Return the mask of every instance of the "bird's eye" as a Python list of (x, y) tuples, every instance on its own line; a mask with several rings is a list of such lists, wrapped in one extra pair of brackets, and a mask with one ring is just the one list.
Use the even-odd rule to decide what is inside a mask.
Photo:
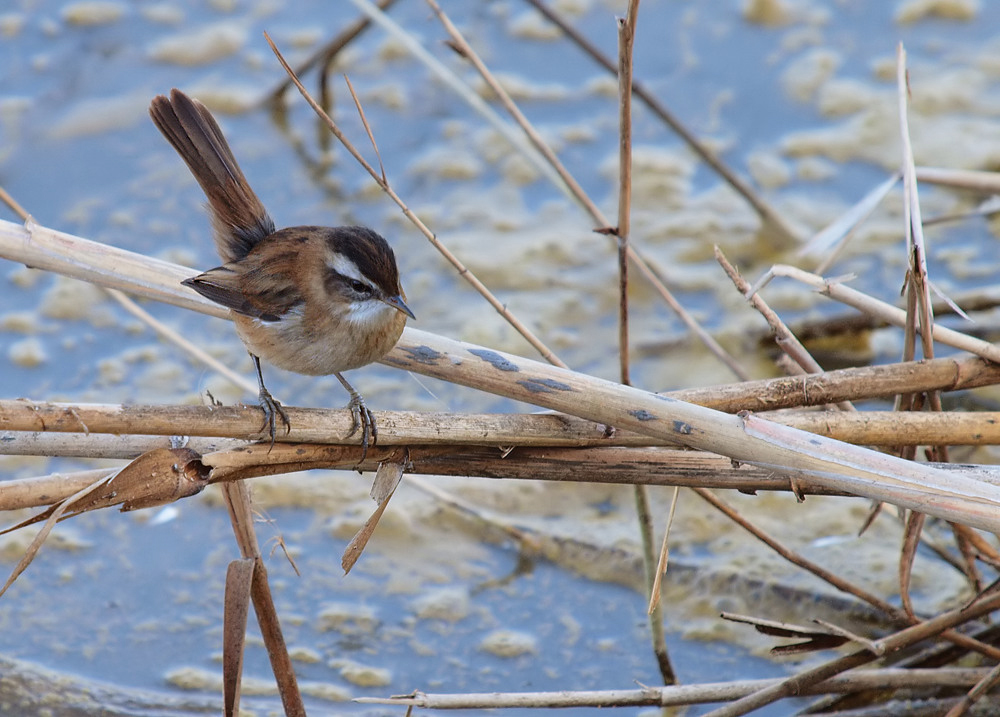
[(372, 290), (370, 286), (362, 281), (356, 280), (351, 280), (349, 284), (352, 290), (357, 293), (363, 295), (367, 296), (371, 294)]

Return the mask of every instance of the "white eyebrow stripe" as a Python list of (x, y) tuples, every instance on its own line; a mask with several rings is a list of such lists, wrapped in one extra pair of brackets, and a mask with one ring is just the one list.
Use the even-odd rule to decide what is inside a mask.
[(370, 284), (370, 282), (363, 276), (355, 263), (341, 254), (336, 254), (327, 260), (327, 266), (335, 272), (348, 278)]

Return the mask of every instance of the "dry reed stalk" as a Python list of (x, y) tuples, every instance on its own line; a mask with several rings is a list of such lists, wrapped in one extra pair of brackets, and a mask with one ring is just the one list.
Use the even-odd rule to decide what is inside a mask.
[[(0, 399), (0, 431), (39, 433), (103, 433), (172, 436), (185, 432), (185, 436), (245, 439), (261, 436), (259, 410), (256, 406), (214, 406), (77, 404), (27, 401), (23, 399)], [(604, 425), (562, 414), (463, 414), (424, 412), (382, 411), (375, 412), (384, 431), (379, 442), (384, 445), (463, 445), (579, 447), (676, 445), (683, 441), (658, 439), (622, 429), (609, 436)], [(811, 411), (784, 411), (767, 415), (768, 420), (840, 441), (862, 445), (992, 445), (1000, 443), (1000, 412), (901, 413), (892, 411), (866, 411), (849, 414)], [(352, 420), (342, 409), (287, 408), (293, 424), (289, 434), (277, 437), (279, 442), (355, 445), (357, 440), (348, 437)]]
[[(967, 357), (831, 371), (815, 377), (768, 379), (669, 392), (666, 396), (726, 411), (748, 410), (761, 411), (893, 395), (904, 390), (961, 390), (1000, 383), (1000, 351), (995, 362)], [(33, 224), (28, 227), (0, 219), (0, 257), (100, 285), (118, 287), (131, 295), (160, 301), (221, 318), (228, 318), (226, 310), (180, 285), (180, 281), (194, 274), (196, 270), (186, 268)], [(905, 316), (903, 312), (856, 291), (792, 267), (776, 265), (771, 272), (805, 281), (838, 301), (848, 298), (862, 306), (863, 311), (872, 310), (883, 319), (893, 315), (881, 313), (883, 308), (892, 309), (901, 326)], [(398, 347), (382, 361), (391, 366), (402, 348)], [(970, 347), (987, 348), (993, 345), (958, 335), (973, 342)]]
[(909, 413), (905, 415), (892, 411), (865, 412), (844, 415), (827, 412), (816, 412), (768, 416), (770, 420), (813, 433), (860, 445), (877, 445), (881, 446), (902, 445), (914, 446), (941, 445), (995, 445), (1000, 443), (1000, 413), (982, 412)]
[[(522, 448), (506, 455), (492, 447), (450, 447), (411, 445), (406, 448), (409, 474), (446, 475), (482, 478), (523, 479), (563, 482), (596, 482), (626, 485), (674, 486), (731, 489), (749, 493), (762, 490), (789, 491), (789, 477), (776, 472), (745, 465), (735, 467), (728, 458), (697, 452), (634, 448)], [(50, 505), (112, 473), (114, 469), (99, 470), (17, 479), (4, 482), (0, 495), (0, 511)], [(398, 459), (399, 450), (383, 446), (370, 450), (366, 460), (360, 463), (361, 448), (355, 447), (283, 444), (280, 451), (277, 446), (266, 458), (278, 461), (296, 460), (298, 469), (323, 468), (375, 471), (382, 460)], [(103, 450), (104, 458), (132, 459), (147, 451), (169, 446), (163, 438), (129, 436), (122, 439), (132, 444), (131, 450)], [(95, 437), (71, 436), (57, 448), (50, 448), (46, 455), (76, 456), (86, 450), (77, 447), (81, 443), (94, 444)], [(795, 488), (800, 495), (826, 494), (847, 495), (807, 481), (798, 481)], [(269, 462), (252, 453), (243, 463), (261, 466), (260, 476), (276, 473)], [(224, 451), (204, 451), (205, 460), (220, 461)], [(295, 457), (284, 458), (286, 447), (295, 450)], [(999, 484), (1000, 474), (984, 474)], [(239, 450), (246, 444), (240, 443), (227, 450)], [(278, 463), (279, 468), (292, 468), (288, 463)]]
[[(173, 436), (82, 434), (67, 433), (61, 434), (41, 434), (18, 433), (7, 434), (4, 455), (27, 455), (53, 457), (68, 457), (92, 459), (133, 459), (145, 452), (163, 448), (175, 447), (179, 441)], [(201, 453), (232, 449), (246, 444), (246, 440), (185, 438), (181, 443)]]
[(823, 274), (833, 263), (846, 246), (847, 241), (852, 237), (855, 231), (874, 211), (889, 192), (901, 180), (898, 172), (871, 190), (860, 200), (817, 233), (796, 252), (799, 257), (819, 256), (828, 252), (819, 262), (813, 272)]
[[(355, 698), (357, 703), (403, 706), (430, 709), (471, 709), (660, 706), (680, 706), (734, 700), (778, 683), (781, 679), (757, 679), (714, 683), (698, 683), (679, 686), (651, 687), (629, 690), (569, 691), (525, 693), (479, 693), (439, 694), (417, 692), (411, 695), (385, 698), (369, 697)], [(804, 688), (801, 694), (810, 695), (857, 692), (862, 690), (948, 687), (967, 687), (989, 675), (989, 668), (950, 668), (912, 669), (882, 668), (850, 672)]]
[(966, 189), (989, 195), (1000, 194), (1000, 173), (988, 171), (944, 168), (915, 167), (915, 176), (918, 181), (961, 189)]
[[(459, 275), (473, 287), (541, 356), (554, 365), (565, 366), (563, 362), (525, 325), (510, 312), (505, 303), (501, 302), (437, 237), (398, 196), (383, 174), (370, 165), (324, 110), (308, 93), (269, 36), (265, 32), (265, 37), (271, 48), (299, 91), (330, 131), (341, 143), (358, 163), (364, 168), (379, 187), (402, 211), (407, 218), (425, 237), (444, 258), (455, 268)], [(371, 130), (366, 126), (369, 136), (372, 136)]]
[[(902, 155), (902, 169), (904, 196), (903, 212), (908, 264), (908, 270), (904, 282), (906, 292), (907, 318), (904, 329), (904, 362), (915, 358), (915, 341), (918, 331), (924, 359), (934, 359), (934, 343), (932, 337), (934, 322), (930, 293), (930, 288), (918, 188), (908, 121), (908, 105), (909, 89), (906, 65), (906, 52), (901, 42), (897, 46), (897, 92)], [(897, 410), (914, 410), (917, 394), (908, 393), (897, 396), (896, 405)], [(929, 391), (925, 393), (930, 410), (941, 411), (939, 391)], [(904, 590), (904, 600), (908, 600), (908, 593)]]
[[(673, 130), (688, 146), (728, 184), (750, 204), (760, 217), (764, 230), (769, 234), (777, 248), (791, 248), (799, 243), (798, 237), (779, 213), (775, 210), (746, 182), (730, 169), (675, 116), (642, 85), (633, 79), (631, 88), (632, 94), (641, 99), (651, 111)], [(616, 73), (615, 64), (540, 0), (526, 0), (595, 61), (611, 73)]]
[(965, 714), (972, 706), (1000, 683), (1000, 665), (995, 665), (993, 669), (978, 682), (962, 699), (959, 703), (955, 705), (946, 713), (945, 717), (959, 717)]
[[(714, 249), (715, 258), (740, 292), (766, 320), (774, 336), (774, 340), (778, 347), (802, 370), (798, 373), (821, 374), (823, 369), (787, 326), (758, 293), (752, 292), (750, 285), (724, 255), (717, 245)], [(836, 404), (841, 411), (856, 411), (850, 402), (844, 401)]]
[[(391, 365), (595, 421), (666, 440), (682, 441), (685, 445), (730, 456), (736, 460), (774, 468), (824, 482), (830, 487), (909, 507), (917, 507), (940, 517), (979, 527), (1000, 529), (1000, 515), (990, 507), (1000, 500), (1000, 491), (914, 464), (805, 434), (751, 417), (737, 417), (514, 356), (407, 328), (399, 344), (384, 361)], [(32, 244), (29, 231), (7, 223), (0, 225), (0, 232), (21, 237), (21, 244)], [(85, 270), (101, 283), (108, 279), (80, 260), (73, 262), (75, 271)], [(165, 292), (144, 282), (141, 288), (160, 295)]]
[[(466, 445), (505, 447), (560, 447), (675, 446), (684, 440), (656, 439), (623, 429), (609, 437), (602, 425), (569, 416), (550, 414), (455, 414), (408, 412), (375, 412), (386, 431), (378, 443), (385, 446), (432, 445), (456, 448)], [(192, 437), (244, 438), (260, 433), (256, 407), (136, 406), (80, 404), (35, 403), (18, 400), (0, 400), (0, 429), (36, 433), (61, 433), (177, 435), (179, 428), (185, 428)], [(902, 440), (910, 446), (936, 442), (966, 445), (990, 445), (1000, 442), (1000, 413), (983, 412), (901, 415), (891, 411), (874, 411), (848, 415), (825, 413), (781, 413), (769, 418), (774, 422), (838, 440), (867, 445), (890, 445)], [(277, 442), (327, 444), (353, 446), (357, 441), (346, 437), (351, 422), (341, 409), (288, 408), (294, 422), (291, 433)], [(10, 442), (30, 440), (33, 436), (10, 436)]]
[(647, 614), (652, 615), (660, 604), (662, 581), (667, 572), (669, 564), (669, 542), (670, 532), (676, 512), (676, 508), (679, 502), (680, 486), (675, 486), (673, 490), (667, 517), (658, 561), (655, 570), (653, 583), (650, 590), (649, 601), (647, 607)]
[(629, 345), (628, 258), (630, 243), (632, 184), (632, 139), (631, 92), (633, 69), (632, 59), (639, 0), (630, 0), (625, 17), (618, 19), (619, 60), (618, 65), (619, 125), (619, 180), (617, 225), (608, 231), (618, 239), (619, 331), (619, 380), (622, 384), (631, 385), (629, 374)]
[[(791, 278), (811, 286), (819, 293), (832, 299), (851, 306), (890, 325), (905, 327), (907, 319), (905, 311), (844, 285), (841, 279), (835, 278), (828, 279), (792, 266), (778, 264), (771, 267), (762, 279), (754, 285), (754, 292), (758, 291), (775, 277), (779, 276)], [(975, 354), (994, 363), (1000, 363), (1000, 348), (990, 343), (935, 324), (931, 334), (935, 341)]]
[[(619, 306), (618, 317), (619, 382), (624, 385), (630, 385), (629, 317), (629, 257), (631, 252), (630, 231), (632, 188), (632, 133), (631, 94), (633, 70), (633, 55), (639, 0), (630, 0), (625, 16), (617, 19), (618, 34), (619, 180), (617, 226), (597, 229), (617, 239), (617, 257)], [(648, 616), (652, 645), (663, 683), (667, 685), (676, 684), (677, 680), (667, 648), (662, 609), (659, 603), (660, 578), (666, 562), (667, 541), (665, 536), (658, 560), (655, 554), (654, 523), (645, 486), (636, 483), (633, 488), (649, 605)]]
[[(324, 74), (332, 61), (344, 48), (371, 26), (371, 20), (367, 17), (361, 17), (343, 29), (337, 36), (314, 51), (306, 60), (302, 61), (294, 71), (297, 76), (306, 72), (318, 64)], [(266, 94), (263, 102), (277, 102), (293, 83), (288, 77)], [(380, 10), (385, 11), (394, 4), (397, 0), (379, 0), (377, 5)], [(325, 86), (325, 82), (322, 77), (320, 81), (321, 87)]]
[[(427, 0), (449, 35), (454, 48), (473, 66), (494, 93), (534, 147), (558, 176), (557, 186), (566, 187), (570, 197), (589, 215), (595, 226), (595, 231), (610, 235), (615, 234), (608, 219), (565, 167), (552, 149), (523, 113), (464, 37), (433, 0)], [(623, 251), (650, 283), (664, 301), (708, 350), (738, 378), (745, 380), (750, 377), (741, 364), (720, 345), (680, 303), (666, 285), (662, 272), (634, 246), (628, 243)]]
[[(707, 713), (706, 717), (737, 717), (786, 697), (801, 694), (802, 690), (810, 687), (829, 678), (873, 661), (878, 655), (868, 650), (860, 650), (845, 656), (831, 660), (781, 680), (777, 684), (760, 690), (717, 710)], [(879, 653), (883, 654), (916, 644), (949, 628), (953, 628), (984, 616), (1000, 608), (1000, 593), (993, 593), (979, 598), (970, 604), (948, 611), (881, 639), (876, 642)]]
[[(235, 659), (234, 651), (238, 648), (241, 653), (245, 629), (246, 606), (241, 601), (248, 596), (252, 601), (262, 637), (278, 687), (286, 717), (305, 717), (306, 712), (295, 674), (282, 632), (270, 588), (266, 568), (259, 547), (254, 527), (254, 514), (250, 489), (247, 483), (238, 480), (224, 485), (222, 489), (236, 539), (244, 560), (252, 561), (249, 595), (236, 595), (234, 601), (227, 600), (226, 608), (227, 614), (232, 611), (242, 614), (244, 630), (234, 628), (229, 635), (235, 644), (227, 644), (232, 658), (228, 664), (227, 686), (236, 693), (227, 691), (227, 698), (233, 717), (238, 717), (239, 685), (242, 669), (242, 660)], [(229, 622), (238, 622), (238, 618), (231, 618)], [(227, 588), (227, 598), (231, 594)]]
[[(919, 332), (922, 355), (924, 359), (934, 359), (934, 344), (932, 333), (935, 324), (930, 295), (931, 291), (918, 188), (908, 121), (909, 88), (905, 49), (901, 41), (897, 46), (897, 94), (902, 156), (901, 160), (904, 198), (903, 207), (904, 231), (908, 268), (903, 284), (905, 288), (907, 320), (904, 329), (903, 361), (913, 360), (916, 352), (916, 338)], [(910, 592), (912, 570), (926, 517), (921, 513), (912, 510), (906, 517), (898, 568), (902, 608), (912, 620), (916, 620)], [(901, 411), (914, 411), (924, 407), (938, 413), (942, 408), (939, 390), (920, 393), (906, 393), (896, 396), (894, 408)], [(930, 448), (932, 460), (947, 462), (947, 446), (938, 445)], [(900, 446), (893, 451), (900, 456), (912, 460), (916, 455), (917, 446)], [(974, 561), (970, 559), (967, 563), (967, 572), (973, 576), (972, 584), (978, 583)], [(879, 511), (877, 506), (872, 509), (872, 517)]]
[[(735, 465), (726, 457), (692, 451), (679, 451), (662, 448), (579, 448), (527, 447), (510, 452), (491, 447), (418, 445), (371, 448), (365, 461), (360, 463), (361, 447), (311, 444), (276, 444), (274, 449), (232, 440), (225, 446), (206, 446), (199, 452), (205, 463), (250, 477), (319, 468), (374, 471), (382, 461), (399, 460), (406, 453), (409, 473), (507, 479), (533, 479), (551, 481), (726, 489), (743, 492), (792, 490), (800, 497), (807, 495), (853, 495), (847, 492), (772, 469), (758, 468), (744, 464)], [(32, 439), (31, 454), (132, 459), (146, 452), (171, 446), (165, 438), (134, 436), (112, 437), (69, 434), (58, 436), (58, 443)], [(89, 471), (76, 474), (24, 478), (5, 483), (0, 495), (0, 511), (50, 504), (93, 482)], [(941, 469), (958, 476), (965, 476), (1000, 486), (1000, 468), (939, 465)], [(213, 480), (229, 479), (225, 473), (213, 474)], [(195, 451), (200, 443), (193, 440), (185, 446)]]
[[(988, 312), (1000, 306), (1000, 287), (992, 284), (955, 292), (946, 299), (939, 298), (932, 302), (932, 309), (935, 316), (957, 315), (970, 320), (972, 312)], [(796, 334), (803, 338), (820, 337), (852, 332), (861, 333), (881, 328), (888, 325), (874, 317), (852, 312), (820, 320), (806, 320), (797, 322)], [(986, 317), (978, 320), (977, 332), (996, 332), (996, 324)], [(924, 220), (924, 227), (928, 225), (928, 220)]]
[(247, 558), (229, 562), (226, 575), (224, 597), (222, 669), (223, 667), (222, 688), (224, 703), (224, 717), (233, 717), (239, 714), (239, 705), (241, 694), (244, 649), (255, 560)]
[(860, 367), (828, 371), (822, 374), (797, 377), (782, 377), (668, 392), (663, 395), (728, 412), (747, 410), (758, 412), (835, 403), (842, 401), (889, 397), (904, 390), (918, 391), (936, 389), (955, 391), (1000, 384), (1000, 366), (977, 356), (960, 356), (923, 361)]
[[(704, 487), (693, 487), (694, 492), (742, 528), (766, 545), (778, 555), (787, 561), (807, 571), (841, 591), (850, 594), (880, 610), (898, 626), (912, 625), (920, 622), (915, 616), (895, 607), (859, 586), (822, 567), (786, 546), (775, 538), (748, 521), (734, 509)], [(1000, 648), (987, 644), (954, 630), (943, 630), (940, 637), (964, 649), (977, 652), (992, 659), (1000, 659)]]

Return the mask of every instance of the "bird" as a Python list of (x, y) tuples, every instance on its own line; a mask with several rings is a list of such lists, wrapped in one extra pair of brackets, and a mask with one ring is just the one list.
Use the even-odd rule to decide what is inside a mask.
[(248, 183), (212, 113), (202, 103), (174, 88), (169, 96), (157, 95), (148, 108), (152, 121), (185, 162), (206, 195), (215, 245), (223, 264), (180, 282), (208, 299), (229, 309), (238, 335), (251, 355), (258, 379), (260, 408), (273, 446), (279, 417), (287, 434), (292, 429), (286, 411), (265, 387), (260, 360), (292, 372), (308, 375), (334, 375), (349, 393), (353, 436), (361, 428), (362, 462), (378, 436), (375, 418), (362, 398), (341, 373), (381, 359), (397, 343), (408, 318), (416, 319), (406, 302), (393, 249), (381, 235), (365, 226), (296, 226), (277, 230), (274, 221)]

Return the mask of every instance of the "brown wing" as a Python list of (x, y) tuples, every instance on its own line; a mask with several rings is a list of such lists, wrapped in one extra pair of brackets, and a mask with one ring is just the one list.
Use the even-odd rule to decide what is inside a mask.
[(241, 271), (230, 265), (223, 265), (181, 282), (205, 297), (240, 314), (268, 321), (277, 321), (302, 302), (300, 293), (291, 276), (269, 271), (263, 281), (258, 271)]

